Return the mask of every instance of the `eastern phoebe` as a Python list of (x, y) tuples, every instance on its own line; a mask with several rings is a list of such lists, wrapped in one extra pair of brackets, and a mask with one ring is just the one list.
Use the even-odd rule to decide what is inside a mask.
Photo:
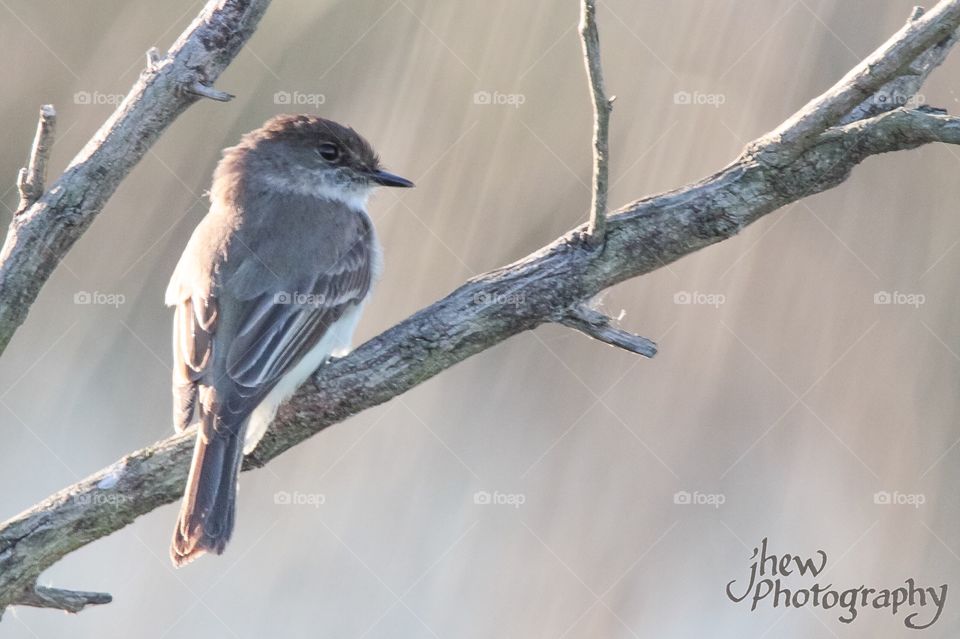
[(352, 129), (322, 118), (308, 115), (282, 115), (273, 118), (226, 150), (213, 176), (210, 211), (194, 231), (166, 290), (166, 304), (176, 307), (173, 336), (173, 384), (175, 429), (182, 432), (195, 418), (199, 423), (195, 450), (171, 550), (172, 563), (180, 567), (207, 551), (222, 554), (234, 527), (238, 474), (243, 455), (253, 450), (281, 405), (332, 353), (348, 349), (357, 320), (381, 267), (381, 252), (365, 207), (369, 192), (376, 186), (411, 187), (414, 183), (382, 170), (371, 145)]

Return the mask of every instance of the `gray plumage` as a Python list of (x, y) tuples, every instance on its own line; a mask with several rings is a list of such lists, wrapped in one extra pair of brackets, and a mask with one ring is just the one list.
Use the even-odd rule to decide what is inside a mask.
[(322, 118), (307, 116), (279, 116), (243, 138), (239, 145), (226, 150), (214, 176), (210, 211), (193, 234), (170, 281), (165, 302), (175, 307), (173, 391), (175, 428), (184, 429), (196, 418), (199, 423), (197, 446), (170, 555), (178, 567), (205, 551), (222, 553), (234, 526), (237, 477), (251, 416), (256, 413), (258, 440), (282, 398), (300, 383), (307, 373), (300, 362), (317, 366), (333, 349), (347, 346), (360, 309), (379, 270), (379, 250), (364, 201), (374, 185), (411, 186), (409, 182), (380, 170), (378, 160), (369, 144), (352, 130)]

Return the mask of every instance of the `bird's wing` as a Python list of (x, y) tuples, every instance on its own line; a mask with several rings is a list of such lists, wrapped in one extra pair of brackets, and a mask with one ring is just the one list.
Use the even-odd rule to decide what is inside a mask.
[(248, 202), (245, 219), (228, 218), (234, 210), (214, 207), (194, 232), (167, 289), (167, 303), (176, 306), (174, 329), (174, 409), (178, 428), (189, 425), (195, 403), (218, 414), (224, 428), (237, 429), (272, 388), (319, 342), (335, 322), (367, 296), (380, 263), (371, 223), (367, 216), (338, 202), (286, 195)]
[[(174, 339), (174, 408), (178, 426), (188, 426), (198, 397), (205, 406), (212, 401), (221, 419), (212, 421), (216, 428), (237, 429), (272, 388), (321, 340), (331, 326), (368, 295), (379, 263), (371, 224), (366, 216), (340, 206), (312, 204), (308, 216), (295, 225), (280, 212), (273, 215), (274, 231), (257, 234), (256, 238), (231, 238), (232, 245), (224, 250), (202, 249), (203, 264), (187, 268), (177, 293), (172, 279), (167, 301), (177, 304)], [(304, 207), (287, 206), (283, 210), (304, 213)]]
[[(229, 346), (226, 356), (226, 373), (238, 387), (238, 392), (246, 397), (263, 395), (308, 352), (317, 344), (327, 331), (350, 307), (359, 303), (367, 296), (372, 283), (374, 262), (372, 238), (369, 234), (368, 222), (358, 225), (335, 262), (321, 272), (317, 273), (300, 290), (286, 290), (274, 287), (245, 302), (247, 312)], [(243, 409), (239, 406), (230, 406), (231, 410)]]
[(174, 362), (173, 368), (174, 424), (177, 431), (185, 430), (191, 423), (197, 398), (197, 383), (207, 369), (212, 358), (213, 348), (213, 332), (217, 318), (216, 301), (212, 298), (196, 299), (189, 297), (177, 303), (174, 318), (173, 345)]
[(166, 291), (165, 300), (168, 305), (175, 307), (173, 330), (173, 358), (172, 385), (174, 405), (174, 426), (180, 432), (191, 424), (197, 399), (199, 382), (210, 368), (214, 357), (214, 336), (219, 320), (216, 285), (217, 256), (222, 255), (226, 232), (213, 216), (208, 215), (196, 229), (173, 274)]

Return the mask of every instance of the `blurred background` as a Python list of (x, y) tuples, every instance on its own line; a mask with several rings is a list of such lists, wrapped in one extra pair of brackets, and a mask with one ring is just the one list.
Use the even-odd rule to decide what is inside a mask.
[[(396, 637), (908, 637), (903, 611), (864, 609), (849, 626), (836, 620), (844, 611), (731, 602), (724, 587), (746, 588), (752, 551), (766, 536), (771, 553), (828, 554), (826, 576), (786, 579), (786, 587), (898, 588), (910, 577), (923, 586), (950, 585), (943, 616), (922, 636), (956, 637), (960, 625), (960, 455), (959, 148), (931, 146), (867, 160), (841, 187), (773, 213), (735, 238), (605, 293), (604, 308), (662, 347), (657, 359), (646, 361), (551, 325), (513, 338), (378, 408), (333, 427), (241, 480), (238, 528), (227, 553), (174, 572), (166, 554), (177, 507), (171, 504), (64, 559), (43, 576), (43, 584), (114, 593), (115, 602), (74, 615), (24, 608), (7, 611), (0, 635), (11, 637)], [(520, 258), (584, 220), (589, 203), (591, 114), (576, 28), (577, 0), (289, 2), (274, 2), (253, 39), (216, 85), (239, 96), (227, 105), (201, 101), (177, 121), (142, 161), (53, 276), (0, 362), (0, 520), (171, 432), (169, 376), (171, 312), (161, 304), (167, 279), (207, 204), (204, 194), (221, 150), (277, 112), (310, 112), (350, 124), (372, 141), (389, 168), (416, 181), (418, 189), (375, 195), (370, 208), (386, 251), (386, 270), (357, 332), (361, 342), (452, 290), (465, 279)], [(612, 206), (708, 176), (831, 84), (902, 26), (915, 1), (769, 0), (603, 0), (598, 9), (607, 91), (617, 96), (611, 131)], [(41, 103), (54, 103), (60, 117), (50, 173), (57, 176), (137, 79), (150, 46), (167, 49), (204, 4), (182, 0), (159, 3), (1, 1), (0, 13), (0, 115), (4, 121), (0, 221), (5, 228), (16, 202), (15, 177), (26, 158)], [(922, 90), (928, 102), (960, 112), (960, 52), (955, 52)], [(915, 620), (925, 624), (935, 614), (929, 604)]]

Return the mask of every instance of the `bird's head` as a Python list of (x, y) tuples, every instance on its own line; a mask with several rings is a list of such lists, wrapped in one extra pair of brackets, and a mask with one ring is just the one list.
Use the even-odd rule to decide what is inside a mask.
[(375, 186), (413, 187), (413, 182), (382, 169), (378, 156), (370, 144), (353, 129), (321, 117), (310, 115), (279, 115), (270, 119), (260, 128), (245, 135), (237, 146), (226, 151), (224, 161), (227, 171), (243, 173), (247, 180), (276, 189), (348, 201), (363, 200)]

